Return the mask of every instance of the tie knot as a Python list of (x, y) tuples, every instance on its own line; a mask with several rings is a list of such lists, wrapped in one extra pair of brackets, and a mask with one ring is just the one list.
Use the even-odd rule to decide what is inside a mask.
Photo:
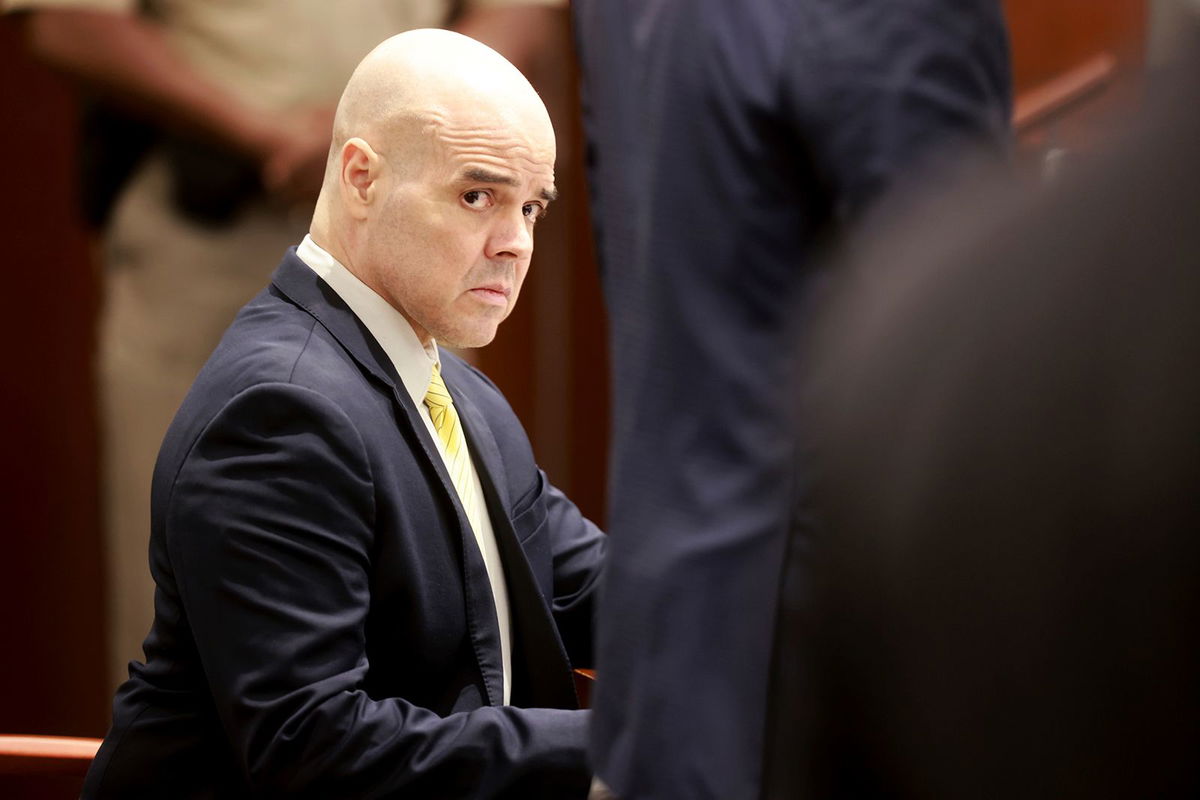
[(435, 362), (427, 391), (424, 398), (425, 404), (431, 408), (444, 409), (452, 406), (452, 399), (440, 374), (440, 365)]

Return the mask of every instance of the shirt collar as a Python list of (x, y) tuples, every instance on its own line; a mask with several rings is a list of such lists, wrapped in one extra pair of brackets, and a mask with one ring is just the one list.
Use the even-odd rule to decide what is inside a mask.
[(416, 408), (421, 409), (430, 382), (434, 363), (440, 363), (436, 342), (431, 339), (429, 346), (423, 346), (408, 320), (386, 300), (370, 288), (325, 250), (315, 243), (310, 235), (306, 235), (296, 250), (296, 255), (338, 294), (382, 347), (402, 381)]

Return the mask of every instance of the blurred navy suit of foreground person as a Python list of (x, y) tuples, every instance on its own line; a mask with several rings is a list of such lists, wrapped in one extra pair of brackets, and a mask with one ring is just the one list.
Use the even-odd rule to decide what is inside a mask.
[(151, 563), (157, 585), (155, 621), (145, 653), (116, 697), (113, 726), (88, 776), (84, 797), (564, 798), (585, 796), (590, 775), (584, 760), (589, 712), (578, 710), (569, 659), (587, 665), (604, 537), (538, 470), (524, 430), (496, 387), (477, 371), (435, 344), (485, 345), (514, 304), (529, 263), (535, 220), (553, 197), (554, 138), (545, 109), (523, 76), (491, 49), (455, 33), (425, 30), (402, 34), (377, 47), (357, 68), (338, 107), (330, 162), (309, 237), (285, 257), (268, 287), (242, 310), (192, 388), (163, 441), (153, 483)]
[(1010, 89), (1007, 38), (998, 2), (977, 0), (747, 0), (576, 0), (572, 4), (581, 59), (597, 239), (611, 324), (615, 392), (609, 518), (611, 549), (599, 629), (594, 749), (596, 774), (625, 800), (648, 798), (744, 800), (760, 794), (772, 643), (789, 510), (797, 491), (783, 409), (787, 403), (790, 330), (811, 281), (820, 243), (841, 233), (889, 188), (930, 163), (974, 145), (1002, 154), (1007, 150)]

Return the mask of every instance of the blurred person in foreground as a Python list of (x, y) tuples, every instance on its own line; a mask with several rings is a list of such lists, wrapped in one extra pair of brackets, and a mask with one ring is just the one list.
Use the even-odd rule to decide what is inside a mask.
[(99, 383), (110, 666), (113, 686), (124, 680), (151, 623), (153, 586), (146, 564), (151, 476), (158, 445), (189, 385), (239, 308), (264, 284), (279, 253), (303, 236), (324, 171), (334, 104), (356, 63), (385, 37), (408, 29), (451, 25), (498, 48), (522, 69), (534, 64), (564, 0), (253, 0), (231, 4), (191, 0), (0, 0), (0, 9), (21, 14), (32, 53), (81, 84), (90, 93), (81, 142), (82, 198), (86, 219), (102, 231), (103, 292), (97, 358)]
[(777, 736), (780, 798), (1193, 798), (1200, 794), (1200, 644), (1200, 225), (1200, 50), (1179, 69), (1179, 82), (1149, 103), (1149, 122), (1102, 163), (1081, 163), (1052, 190), (1032, 197), (1005, 181), (985, 192), (978, 184), (903, 220), (846, 264), (807, 348), (803, 422), (821, 468), (812, 494), (829, 536), (796, 556), (795, 573), (818, 578), (789, 582), (784, 652), (797, 667), (793, 691), (776, 698), (791, 729)]
[(770, 0), (749, 3), (618, 0), (577, 0), (572, 4), (583, 71), (593, 208), (612, 336), (614, 413), (609, 514), (612, 554), (599, 633), (594, 753), (597, 776), (622, 798), (746, 800), (760, 796), (776, 610), (787, 528), (806, 470), (795, 475), (786, 421), (792, 327), (803, 314), (824, 245), (851, 234), (861, 216), (894, 186), (915, 180), (967, 148), (981, 148), (1002, 159), (1008, 151), (1010, 88), (1007, 38), (999, 4), (993, 0), (915, 0), (895, 3)]
[(517, 299), (532, 254), (534, 226), (554, 196), (555, 137), (542, 101), (520, 72), (490, 48), (455, 33), (423, 29), (387, 39), (356, 68), (339, 103), (325, 178), (308, 237), (285, 256), (267, 288), (242, 310), (199, 375), (167, 433), (156, 467), (152, 495), (151, 567), (157, 584), (155, 621), (146, 643), (147, 660), (117, 692), (113, 726), (88, 776), (84, 797), (245, 797), (567, 798), (585, 796), (588, 712), (577, 710), (570, 662), (589, 665), (593, 607), (604, 548), (603, 535), (540, 473), (521, 425), (493, 383), (437, 344), (476, 348), (489, 342)]

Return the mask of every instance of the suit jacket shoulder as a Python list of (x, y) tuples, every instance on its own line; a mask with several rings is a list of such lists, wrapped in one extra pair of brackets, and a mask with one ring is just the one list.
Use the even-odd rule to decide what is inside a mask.
[(239, 796), (246, 793), (349, 798), (402, 792), (413, 797), (548, 797), (585, 791), (586, 713), (574, 710), (567, 650), (589, 625), (603, 545), (602, 535), (541, 476), (518, 421), (492, 383), (453, 357), (445, 359), (462, 418), (481, 466), (519, 620), (521, 699), (526, 707), (501, 706), (498, 631), (484, 565), (428, 432), (381, 349), (335, 293), (292, 255), (267, 289), (243, 309), (186, 398), (163, 444), (153, 486), (151, 560), (157, 587), (155, 624), (146, 644), (147, 664), (135, 665), (114, 706), (114, 726), (92, 770), (85, 796)]

